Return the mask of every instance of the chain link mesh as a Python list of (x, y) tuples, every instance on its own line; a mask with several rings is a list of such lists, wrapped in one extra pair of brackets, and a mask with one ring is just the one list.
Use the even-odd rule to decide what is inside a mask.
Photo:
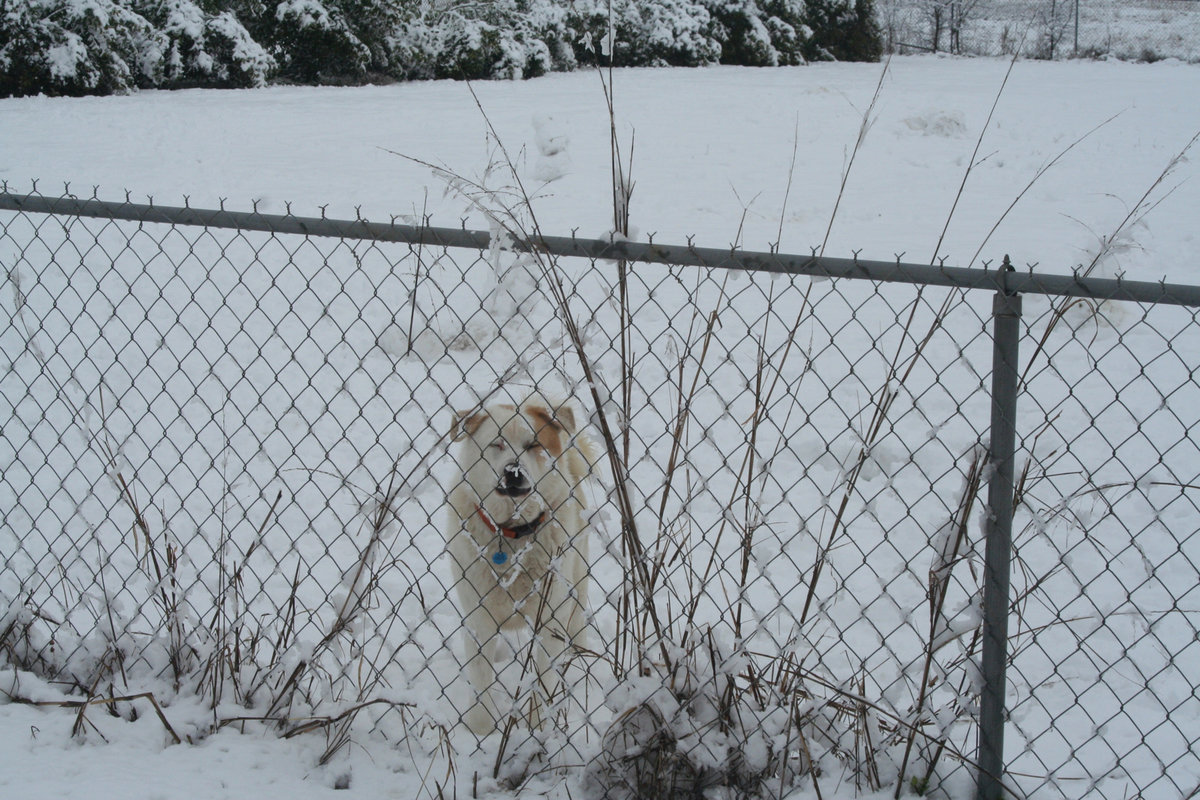
[(1112, 57), (1150, 62), (1171, 58), (1192, 62), (1200, 61), (1200, 7), (1190, 0), (877, 0), (875, 6), (888, 53), (932, 52), (981, 55), (1022, 55), (1047, 59)]
[[(221, 722), (252, 720), (327, 736), (326, 760), (353, 738), (453, 742), (442, 753), (486, 753), (494, 778), (509, 786), (574, 774), (603, 797), (696, 797), (711, 789), (776, 796), (793, 786), (904, 787), (933, 795), (960, 796), (971, 783), (979, 683), (981, 565), (989, 406), (991, 299), (988, 292), (521, 254), (494, 244), (488, 251), (0, 211), (0, 254), (8, 277), (0, 325), (3, 346), (0, 611), (3, 655), (10, 667), (67, 682), (88, 696), (139, 688), (203, 698)], [(1074, 797), (1184, 797), (1200, 786), (1198, 664), (1200, 332), (1194, 308), (1024, 295), (1005, 784), (1017, 793)], [(590, 483), (589, 644), (556, 663), (569, 691), (542, 690), (521, 668), (526, 638), (512, 645), (517, 674), (500, 676), (514, 703), (497, 736), (478, 741), (459, 725), (475, 696), (462, 671), (471, 650), (446, 553), (446, 489), (457, 478), (449, 435), (455, 411), (536, 391), (573, 398), (582, 415), (610, 424), (616, 471), (602, 458)], [(614, 489), (623, 482), (632, 500), (624, 512)]]

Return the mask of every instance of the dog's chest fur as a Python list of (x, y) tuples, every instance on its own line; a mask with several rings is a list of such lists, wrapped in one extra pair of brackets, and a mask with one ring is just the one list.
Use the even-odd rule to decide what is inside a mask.
[[(480, 606), (487, 608), (501, 627), (511, 629), (525, 626), (537, 615), (539, 599), (555, 553), (561, 550), (566, 534), (557, 519), (550, 518), (533, 533), (519, 539), (509, 539), (489, 530), (476, 513), (464, 509), (459, 514), (465, 534), (450, 538), (450, 553), (462, 570), (463, 580), (460, 591), (467, 590)], [(501, 551), (507, 556), (503, 564), (496, 564), (492, 556)]]

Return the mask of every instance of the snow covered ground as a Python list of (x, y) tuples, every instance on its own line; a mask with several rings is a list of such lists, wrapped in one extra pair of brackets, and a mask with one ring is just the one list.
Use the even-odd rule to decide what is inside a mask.
[[(465, 209), (428, 170), (385, 151), (441, 163), (471, 178), (482, 174), (493, 154), (480, 113), (463, 83), (438, 82), (336, 90), (302, 87), (231, 93), (191, 91), (100, 98), (7, 100), (0, 175), (19, 187), (36, 177), (51, 194), (67, 181), (78, 194), (99, 186), (106, 198), (128, 189), (133, 199), (211, 207), (224, 197), (236, 209), (258, 199), (260, 210), (281, 214), (289, 201), (296, 213), (353, 217), (357, 207), (370, 220), (425, 211), (436, 221), (456, 226)], [(783, 249), (800, 250), (820, 245), (847, 160), (882, 67), (819, 64), (799, 70), (638, 70), (621, 73), (616, 89), (619, 133), (635, 136), (633, 213), (637, 229), (670, 242), (694, 235), (698, 244), (723, 246), (737, 240), (760, 250), (776, 240), (783, 209)], [(1173, 62), (1155, 64), (1022, 62), (1007, 85), (940, 254), (962, 265), (1036, 170), (1081, 136), (1115, 116), (1053, 169), (1005, 220), (983, 253), (1066, 271), (1119, 221), (1200, 125), (1190, 101), (1198, 81), (1196, 68)], [(893, 62), (826, 250), (829, 255), (905, 253), (908, 260), (927, 261), (948, 215), (965, 167), (1008, 66), (1006, 61), (905, 58)], [(536, 166), (537, 121), (549, 115), (567, 137), (565, 173), (536, 206), (544, 230), (595, 236), (610, 229), (608, 130), (599, 78), (586, 72), (512, 84), (480, 83), (474, 88), (505, 144), (515, 155), (526, 145), (530, 171)], [(1135, 249), (1123, 263), (1131, 277), (1185, 279), (1190, 230), (1154, 225), (1154, 260)], [(1197, 187), (1186, 183), (1168, 206), (1194, 209)], [(797, 155), (792, 190), (784, 206), (794, 141)]]
[[(22, 441), (8, 445), (5, 490), (3, 600), (13, 602), (38, 535), (67, 571), (85, 569), (118, 506), (97, 487), (107, 468), (61, 430), (103, 431), (122, 443), (155, 518), (175, 531), (199, 586), (207, 586), (226, 531), (242, 554), (279, 489), (290, 495), (250, 569), (283, 594), (301, 565), (309, 637), (330, 621), (331, 595), (363, 544), (351, 488), (379, 481), (404, 447), (431, 448), (451, 406), (486, 388), (513, 357), (492, 344), (472, 353), (417, 342), (418, 358), (406, 354), (408, 284), (373, 251), (211, 239), (193, 231), (160, 243), (188, 273), (154, 262), (150, 286), (119, 270), (133, 288), (70, 272), (70, 257), (18, 256), (11, 241), (0, 240), (10, 285), (4, 295), (5, 399), (33, 430), (50, 477)], [(633, 156), (635, 237), (802, 252), (825, 245), (825, 254), (965, 265), (1010, 255), (1020, 268), (1062, 273), (1097, 259), (1097, 275), (1197, 283), (1200, 206), (1195, 150), (1175, 161), (1200, 129), (1200, 68), (1179, 63), (1018, 62), (1005, 87), (1006, 60), (905, 57), (892, 60), (868, 115), (883, 65), (821, 64), (799, 69), (628, 70), (615, 74), (618, 134)], [(1033, 796), (1182, 796), (1200, 781), (1195, 683), (1181, 666), (1194, 656), (1198, 513), (1184, 485), (1196, 485), (1197, 326), (1190, 315), (1105, 306), (1099, 323), (1076, 307), (1033, 402), (1022, 406), (1023, 432), (1043, 471), (1024, 523), (1026, 586), (1046, 577), (1025, 608), (1024, 639), (1079, 619), (1084, 645), (1038, 640), (1017, 663), (1009, 750), (1017, 771), (1056, 776)], [(489, 121), (530, 186), (545, 183), (532, 205), (543, 232), (597, 237), (611, 229), (608, 123), (599, 76), (588, 72), (473, 88), (453, 82), (336, 89), (146, 92), (126, 97), (0, 100), (0, 175), (13, 191), (63, 192), (171, 204), (375, 219), (427, 215), (433, 224), (487, 228), (484, 216), (413, 157), (502, 188)], [(252, 724), (225, 728), (192, 746), (173, 746), (148, 700), (135, 700), (136, 723), (90, 708), (85, 741), (71, 739), (74, 709), (0, 704), (0, 792), (15, 797), (325, 796), (339, 788), (397, 797), (506, 796), (484, 752), (445, 757), (433, 727), (453, 718), (455, 609), (445, 594), (436, 525), (416, 525), (393, 550), (364, 639), (387, 654), (355, 662), (387, 663), (385, 697), (420, 711), (392, 710), (326, 766), (315, 766), (327, 743), (319, 732), (282, 741)], [(903, 710), (919, 650), (930, 550), (955, 503), (987, 403), (980, 390), (991, 348), (982, 333), (989, 296), (958, 304), (914, 374), (903, 427), (871, 448), (855, 505), (854, 546), (836, 550), (817, 632), (805, 632), (826, 668), (851, 653), (868, 662), (884, 699)], [(775, 365), (802, 402), (764, 434), (759, 451), (779, 456), (755, 500), (776, 540), (754, 553), (751, 599), (758, 645), (788, 638), (815, 547), (805, 524), (818, 536), (860, 447), (863, 408), (901, 337), (896, 320), (914, 292), (816, 282), (797, 360)], [(672, 505), (710, 538), (735, 485), (752, 405), (745, 364), (783, 344), (804, 287), (778, 283), (784, 322), (764, 323), (765, 296), (775, 284), (647, 271), (639, 295), (639, 379), (649, 411), (631, 424), (648, 455), (634, 471), (642, 488), (660, 483), (671, 399), (652, 392), (703, 329), (703, 316), (720, 308), (719, 357), (704, 366), (707, 384), (694, 408), (692, 502), (672, 494)], [(451, 279), (490, 267), (460, 253), (431, 267), (423, 311), (443, 337), (471, 301)], [(181, 736), (205, 730), (214, 712), (162, 679), (113, 692), (153, 691)], [(597, 628), (604, 643), (616, 637), (616, 611), (602, 600), (622, 579), (612, 548), (597, 564)], [(587, 265), (572, 265), (581, 297), (601, 324), (612, 320), (607, 284)], [(23, 468), (76, 545), (64, 547), (16, 487)], [(3, 689), (30, 700), (78, 700), (26, 673), (6, 672)], [(441, 461), (406, 506), (436, 521)], [(1027, 354), (1050, 325), (1047, 300), (1027, 297)], [(505, 333), (534, 343), (554, 318), (543, 304)], [(97, 415), (80, 424), (44, 384), (22, 397), (40, 373), (57, 374), (62, 396)], [(579, 796), (579, 787), (541, 777), (534, 787), (548, 796)], [(209, 318), (240, 319), (242, 334), (218, 342)], [(109, 564), (133, 575), (142, 553), (125, 544)], [(99, 413), (100, 375), (128, 418)], [(103, 592), (134, 605), (146, 576)], [(60, 435), (32, 424), (31, 402), (46, 404)], [(117, 246), (129, 234), (108, 228), (95, 236)], [(700, 613), (720, 617), (720, 597), (708, 597)], [(140, 355), (117, 345), (159, 340)], [(1074, 573), (1038, 571), (1062, 559)], [(62, 359), (25, 353), (30, 341)], [(1115, 500), (1093, 488), (1124, 485)], [(967, 579), (948, 602), (966, 602)], [(533, 367), (554, 375), (546, 353)], [(91, 292), (114, 292), (103, 309)], [(737, 546), (712, 544), (725, 559)]]

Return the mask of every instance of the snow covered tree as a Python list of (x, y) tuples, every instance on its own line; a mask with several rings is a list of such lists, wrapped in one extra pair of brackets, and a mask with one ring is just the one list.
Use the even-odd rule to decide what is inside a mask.
[(0, 94), (102, 94), (159, 86), (264, 86), (274, 67), (274, 61), (230, 12), (209, 13), (190, 0), (0, 0)]
[(575, 68), (576, 63), (570, 44), (572, 32), (567, 26), (567, 9), (557, 0), (492, 0), (488, 2), (470, 2), (466, 0), (451, 0), (433, 6), (403, 23), (391, 39), (392, 50), (402, 68), (398, 78), (529, 78), (550, 71)]
[(131, 8), (139, 13), (165, 36), (167, 48), (163, 56), (160, 79), (155, 85), (171, 87), (196, 86), (231, 87), (264, 86), (276, 67), (275, 60), (259, 45), (231, 11), (223, 9), (211, 14), (192, 0), (131, 0)]
[(876, 17), (873, 0), (806, 0), (805, 19), (813, 34), (806, 47), (806, 55), (811, 60), (866, 61), (878, 61), (883, 51), (882, 37)]
[(337, 83), (358, 81), (366, 75), (371, 59), (370, 49), (355, 34), (341, 7), (333, 0), (282, 0), (276, 4), (267, 6), (266, 13), (260, 22), (268, 47), (278, 63), (281, 76), (304, 83)]
[(814, 33), (808, 22), (808, 9), (804, 0), (765, 0), (762, 7), (772, 44), (778, 54), (778, 62), (780, 66), (802, 64), (808, 60), (807, 52)]
[(89, 60), (86, 46), (78, 35), (63, 28), (42, 9), (34, 7), (20, 0), (0, 0), (0, 95), (7, 96), (45, 92), (55, 94), (81, 94), (94, 89), (98, 82), (98, 75)]
[(339, 0), (340, 6), (348, 25), (357, 39), (365, 45), (370, 53), (368, 71), (399, 78), (403, 76), (397, 71), (391, 37), (405, 22), (417, 16), (421, 4), (408, 0)]
[(565, 23), (569, 13), (559, 0), (494, 0), (483, 2), (450, 0), (435, 4), (403, 22), (391, 38), (391, 48), (400, 69), (391, 73), (403, 78), (531, 78), (556, 70), (570, 70), (577, 65), (571, 47), (571, 31)]
[(764, 66), (800, 64), (815, 58), (878, 59), (882, 47), (871, 0), (0, 0), (0, 94), (100, 94), (146, 87), (242, 87), (263, 85), (274, 76), (301, 83), (358, 83), (377, 78), (526, 78), (594, 63), (628, 66), (694, 66), (717, 63)]
[(721, 43), (716, 36), (712, 15), (704, 3), (691, 0), (615, 0), (611, 4), (612, 22), (608, 0), (578, 0), (570, 5), (569, 25), (575, 33), (574, 44), (577, 59), (582, 63), (622, 66), (695, 66), (717, 63), (721, 57)]
[(0, 0), (0, 94), (7, 96), (40, 92), (66, 95), (105, 94), (153, 84), (158, 77), (165, 40), (144, 18), (112, 0), (90, 0), (84, 3), (73, 0)]
[(780, 64), (780, 55), (772, 43), (770, 33), (763, 16), (761, 4), (755, 0), (703, 0), (714, 20), (714, 34), (721, 46), (721, 63), (751, 66), (776, 66)]

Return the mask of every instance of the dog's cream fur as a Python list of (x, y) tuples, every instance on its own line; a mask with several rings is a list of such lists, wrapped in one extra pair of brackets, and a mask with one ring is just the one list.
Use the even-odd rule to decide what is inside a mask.
[[(555, 696), (561, 688), (552, 670), (568, 647), (585, 647), (588, 577), (587, 502), (582, 488), (598, 458), (594, 444), (579, 432), (575, 411), (567, 404), (549, 402), (535, 395), (518, 404), (497, 403), (456, 415), (452, 431), (459, 471), (448, 497), (449, 517), (446, 531), (453, 578), (463, 617), (467, 654), (466, 672), (475, 696), (463, 719), (476, 735), (489, 735), (511, 712), (520, 687), (502, 669), (515, 660), (512, 633), (533, 632), (536, 674), (541, 692)], [(514, 539), (501, 534), (531, 523), (537, 524), (533, 532)], [(496, 563), (496, 553), (503, 553), (503, 563)]]

